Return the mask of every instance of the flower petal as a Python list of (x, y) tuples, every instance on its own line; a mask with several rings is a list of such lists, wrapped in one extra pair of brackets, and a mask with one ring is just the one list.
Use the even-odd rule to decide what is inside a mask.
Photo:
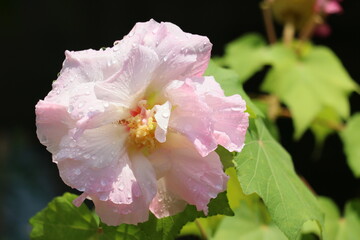
[(106, 201), (102, 201), (96, 196), (92, 198), (94, 202), (95, 206), (95, 210), (97, 214), (101, 217), (102, 221), (109, 225), (118, 225), (122, 223), (132, 224), (136, 224), (140, 222), (148, 221), (149, 211), (149, 206), (156, 193), (156, 182), (155, 173), (153, 168), (149, 162), (144, 156), (140, 154), (136, 154), (131, 156), (133, 170), (137, 182), (140, 187), (140, 191), (134, 192), (132, 196), (133, 200), (130, 204), (117, 204), (110, 200)]
[(163, 177), (157, 181), (158, 191), (155, 197), (152, 201), (150, 207), (151, 212), (158, 218), (161, 218), (171, 216), (176, 214), (184, 210), (186, 206), (187, 203), (179, 197), (172, 193), (170, 188), (167, 186), (166, 181)]
[(246, 102), (242, 99), (240, 95), (235, 95), (227, 97), (224, 94), (220, 86), (213, 77), (192, 78), (196, 86), (196, 90), (203, 100), (212, 111), (211, 115), (214, 128), (214, 135), (218, 144), (223, 146), (230, 151), (241, 151), (244, 145), (245, 137), (248, 126), (248, 113), (245, 113), (246, 107)]
[[(198, 210), (202, 210), (206, 215), (208, 210), (207, 206), (211, 198), (215, 198), (217, 194), (225, 190), (228, 177), (224, 174), (222, 165), (218, 155), (214, 152), (212, 152), (205, 157), (202, 157), (188, 140), (183, 135), (171, 133), (173, 134), (168, 134), (168, 139), (165, 143), (161, 145), (161, 151), (166, 152), (163, 157), (171, 161), (171, 166), (164, 178), (166, 183), (166, 187), (172, 193), (187, 202), (196, 206)], [(160, 209), (166, 209), (171, 210), (166, 206), (161, 207), (159, 206), (153, 206), (153, 210)], [(152, 157), (150, 154), (149, 158), (151, 161)]]
[(155, 117), (157, 124), (157, 126), (155, 132), (155, 138), (161, 143), (165, 142), (166, 140), (167, 129), (168, 127), (171, 111), (171, 103), (168, 101), (161, 105), (155, 105), (154, 108), (155, 112), (156, 110)]
[(213, 127), (211, 119), (211, 113), (209, 108), (199, 97), (193, 84), (191, 79), (187, 79), (184, 81), (180, 81), (176, 80), (171, 82), (166, 89), (166, 94), (174, 107), (170, 121), (169, 126), (173, 129), (187, 136), (197, 149), (202, 156), (205, 156), (216, 149), (217, 145), (216, 141), (213, 135)]
[[(124, 193), (120, 198), (114, 199), (117, 197), (116, 192), (117, 182), (122, 179), (127, 179), (123, 183), (124, 192), (131, 192), (136, 190), (136, 186), (134, 186), (135, 179), (132, 172), (131, 163), (125, 151), (125, 142), (127, 135), (125, 128), (116, 124), (111, 124), (94, 129), (87, 130), (76, 139), (69, 137), (63, 138), (61, 144), (61, 150), (53, 157), (59, 168), (61, 177), (66, 184), (79, 190), (89, 193), (102, 193), (102, 199), (114, 198), (113, 201), (130, 203), (132, 201)], [(112, 191), (114, 195), (110, 194)]]
[(147, 47), (140, 46), (132, 48), (127, 59), (124, 63), (122, 69), (106, 81), (97, 83), (95, 86), (95, 91), (97, 98), (106, 101), (117, 103), (125, 107), (130, 108), (135, 107), (137, 102), (134, 100), (141, 98), (141, 94), (143, 94), (153, 76), (153, 72), (159, 61), (155, 52)]
[(155, 20), (151, 20), (143, 23), (137, 23), (128, 36), (128, 38), (136, 39), (141, 37), (142, 41), (142, 44), (151, 48), (155, 51), (162, 62), (155, 72), (157, 76), (154, 80), (153, 85), (157, 87), (165, 85), (169, 80), (182, 79), (194, 76), (200, 76), (205, 72), (210, 58), (212, 45), (207, 37), (185, 33), (177, 26), (168, 22), (157, 23)]
[(65, 106), (60, 105), (40, 100), (36, 106), (36, 123), (37, 129), (36, 133), (41, 143), (46, 146), (48, 151), (54, 154), (59, 151), (59, 145), (63, 137), (68, 133), (69, 129), (73, 127), (75, 123), (74, 122), (69, 115)]

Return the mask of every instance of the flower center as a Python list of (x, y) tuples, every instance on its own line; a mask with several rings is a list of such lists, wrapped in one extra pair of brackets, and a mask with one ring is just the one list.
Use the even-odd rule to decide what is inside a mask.
[(120, 121), (119, 123), (127, 127), (129, 133), (128, 142), (131, 146), (136, 147), (136, 148), (145, 152), (150, 152), (156, 147), (155, 130), (157, 125), (156, 121), (154, 117), (154, 113), (150, 110), (145, 109), (144, 107), (141, 107), (136, 110), (131, 112), (132, 116), (126, 119)]

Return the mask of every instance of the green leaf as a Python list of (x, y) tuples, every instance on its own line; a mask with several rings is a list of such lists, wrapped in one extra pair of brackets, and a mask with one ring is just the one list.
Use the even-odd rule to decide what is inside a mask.
[(244, 149), (235, 158), (235, 165), (240, 184), (245, 194), (257, 193), (262, 198), (269, 210), (271, 216), (273, 220), (284, 233), (291, 239), (297, 239), (304, 223), (309, 220), (316, 220), (320, 226), (323, 222), (323, 217), (315, 198), (309, 190), (295, 173), (290, 156), (282, 147), (271, 135), (260, 118), (255, 119), (251, 119), (247, 135)]
[(346, 127), (340, 134), (342, 140), (344, 145), (344, 150), (347, 156), (347, 160), (350, 167), (353, 173), (356, 177), (360, 177), (360, 113), (357, 113), (351, 117), (347, 123)]
[(30, 223), (33, 227), (30, 235), (31, 239), (41, 240), (42, 239), (46, 240), (50, 239), (55, 240), (61, 240), (65, 239), (69, 240), (90, 239), (122, 239), (137, 240), (144, 239), (144, 235), (136, 226), (130, 225), (121, 225), (118, 227), (110, 227), (101, 223), (99, 226), (99, 221), (96, 216), (87, 208), (85, 204), (82, 205), (78, 208), (73, 205), (72, 202), (77, 196), (66, 192), (63, 196), (54, 198), (48, 205), (46, 208), (36, 214), (35, 216), (30, 219)]
[(341, 217), (338, 209), (335, 203), (331, 199), (324, 197), (319, 197), (319, 203), (322, 210), (325, 214), (324, 232), (323, 234), (324, 240), (355, 240), (360, 239), (360, 200), (358, 199), (352, 200), (347, 203), (345, 207), (344, 217)]
[(340, 226), (337, 234), (335, 240), (351, 240), (360, 239), (360, 201), (358, 198), (357, 200), (353, 200), (349, 202), (346, 204), (345, 209), (344, 218), (341, 218), (339, 221)]
[(270, 221), (270, 217), (266, 208), (257, 197), (251, 202), (242, 199), (239, 208), (235, 210), (235, 217), (224, 217), (224, 218), (218, 227), (218, 229), (213, 239), (214, 240), (232, 239), (235, 240), (261, 240), (265, 239), (270, 240), (287, 240), (286, 236), (280, 231), (274, 223)]
[(228, 44), (225, 49), (225, 55), (221, 59), (220, 64), (227, 66), (236, 71), (239, 76), (240, 82), (244, 82), (248, 79), (255, 73), (263, 68), (263, 67), (268, 61), (268, 49), (265, 41), (261, 35), (255, 34), (248, 34), (235, 40)]
[(321, 209), (324, 213), (325, 214), (324, 229), (323, 237), (326, 240), (336, 239), (336, 234), (339, 228), (339, 225), (340, 213), (336, 205), (331, 199), (323, 197), (319, 197), (319, 205)]
[(269, 92), (277, 96), (289, 107), (293, 117), (295, 128), (295, 138), (299, 138), (310, 125), (323, 108), (329, 107), (333, 108), (336, 113), (341, 117), (345, 119), (349, 116), (349, 107), (348, 96), (350, 92), (356, 90), (358, 87), (348, 74), (335, 54), (328, 48), (320, 46), (313, 46), (302, 56), (298, 56), (293, 49), (278, 44), (271, 47), (271, 59), (273, 67), (267, 75), (264, 82), (261, 86), (262, 90)]
[[(206, 217), (202, 212), (198, 212), (194, 206), (187, 206), (184, 211), (176, 215), (160, 219), (157, 219), (155, 216), (151, 215), (149, 221), (139, 224), (139, 228), (144, 232), (149, 239), (166, 240), (174, 239), (179, 233), (182, 227), (188, 222), (193, 221), (197, 218), (202, 217)], [(219, 214), (232, 216), (233, 212), (230, 207), (227, 200), (226, 192), (224, 192), (219, 194), (217, 198), (211, 200), (208, 206), (209, 210), (208, 216), (214, 216)]]
[(247, 111), (250, 115), (250, 117), (255, 118), (258, 116), (264, 117), (264, 114), (252, 102), (248, 96), (243, 89), (242, 84), (240, 83), (238, 74), (232, 70), (223, 68), (219, 66), (213, 61), (211, 60), (205, 73), (205, 75), (209, 76), (213, 76), (216, 80), (221, 86), (226, 96), (235, 95), (233, 94), (238, 94), (246, 101), (247, 105)]
[(335, 131), (333, 126), (336, 126), (341, 125), (342, 121), (339, 115), (335, 112), (333, 108), (331, 108), (327, 107), (322, 110), (316, 117), (314, 121), (313, 121), (311, 125), (311, 129), (314, 135), (315, 135), (315, 139), (318, 146), (321, 146), (328, 135), (333, 133)]
[(216, 152), (219, 156), (221, 160), (222, 164), (225, 170), (226, 169), (234, 166), (233, 163), (234, 156), (235, 156), (233, 152), (229, 152), (228, 150), (223, 147), (219, 145), (216, 150)]

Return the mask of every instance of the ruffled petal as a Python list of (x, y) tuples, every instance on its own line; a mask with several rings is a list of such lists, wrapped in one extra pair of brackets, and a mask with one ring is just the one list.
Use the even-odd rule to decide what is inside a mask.
[(191, 141), (202, 156), (205, 156), (216, 149), (217, 145), (216, 141), (213, 135), (213, 124), (211, 120), (211, 113), (210, 109), (199, 97), (193, 84), (191, 79), (187, 79), (184, 81), (180, 81), (176, 80), (171, 82), (166, 88), (165, 93), (173, 106), (172, 117), (171, 115), (169, 126), (173, 129), (185, 135)]
[[(224, 174), (222, 165), (218, 155), (214, 152), (209, 153), (206, 157), (202, 157), (188, 140), (181, 135), (172, 133), (173, 134), (168, 134), (168, 140), (160, 147), (163, 152), (167, 152), (162, 156), (171, 162), (171, 166), (167, 173), (163, 178), (166, 184), (166, 188), (173, 194), (184, 200), (188, 203), (196, 206), (198, 210), (202, 210), (206, 215), (208, 210), (207, 206), (211, 198), (215, 198), (217, 194), (225, 190), (228, 177)], [(169, 209), (164, 202), (164, 206), (158, 206), (153, 208), (154, 212), (157, 208), (162, 209)], [(148, 159), (152, 159), (151, 154)]]
[(44, 100), (65, 105), (68, 105), (69, 99), (72, 95), (74, 88), (84, 83), (97, 82), (105, 81), (120, 70), (122, 67), (123, 63), (132, 47), (125, 43), (120, 46), (122, 47), (107, 48), (104, 50), (92, 50), (92, 49), (80, 51), (66, 51), (65, 54), (66, 58), (63, 64), (63, 67), (58, 78), (53, 84), (53, 88)]
[(109, 225), (118, 225), (122, 223), (131, 224), (135, 224), (146, 221), (148, 220), (149, 212), (149, 206), (156, 193), (156, 182), (155, 173), (153, 168), (149, 162), (144, 156), (138, 154), (136, 155), (132, 155), (131, 159), (132, 161), (132, 165), (135, 176), (137, 182), (140, 187), (140, 191), (134, 192), (132, 196), (133, 200), (130, 204), (117, 204), (110, 200), (106, 201), (103, 201), (96, 196), (91, 196), (92, 200), (94, 201), (96, 213), (101, 217), (102, 221)]
[(155, 104), (154, 109), (156, 112), (154, 116), (156, 120), (157, 124), (157, 126), (155, 132), (155, 138), (161, 143), (165, 142), (166, 140), (167, 129), (168, 127), (171, 111), (171, 103), (168, 101), (161, 105), (156, 105)]
[(172, 192), (171, 193), (171, 189), (167, 186), (166, 181), (164, 178), (160, 178), (157, 183), (158, 189), (157, 193), (155, 197), (152, 201), (150, 205), (150, 210), (157, 218), (161, 218), (171, 216), (176, 214), (184, 210), (186, 206), (187, 203), (178, 196)]
[(105, 82), (100, 82), (95, 85), (95, 91), (97, 98), (105, 101), (117, 103), (128, 108), (134, 108), (138, 102), (134, 100), (140, 100), (149, 83), (152, 78), (154, 70), (158, 64), (159, 60), (155, 52), (147, 47), (139, 46), (137, 47), (133, 47), (121, 70), (115, 74)]
[[(60, 175), (65, 183), (72, 187), (85, 192), (102, 194), (101, 199), (106, 199), (114, 197), (113, 201), (131, 203), (131, 195), (129, 199), (123, 193), (119, 199), (115, 199), (117, 191), (117, 187), (124, 188), (122, 192), (129, 193), (136, 191), (135, 180), (132, 170), (130, 161), (125, 151), (125, 141), (127, 137), (127, 132), (124, 127), (117, 124), (110, 124), (94, 129), (86, 130), (83, 134), (76, 139), (70, 137), (64, 138), (61, 144), (61, 150), (53, 156), (54, 161), (58, 164)], [(122, 180), (126, 179), (121, 187), (118, 182)]]
[(69, 130), (76, 124), (69, 115), (65, 106), (60, 105), (40, 100), (35, 107), (36, 117), (37, 135), (41, 143), (46, 146), (48, 151), (54, 154), (59, 151), (59, 145), (63, 137), (68, 134)]
[(218, 84), (213, 77), (203, 77), (201, 78), (193, 78), (198, 94), (212, 111), (211, 115), (214, 128), (214, 135), (218, 144), (223, 146), (230, 151), (241, 151), (244, 145), (245, 137), (249, 122), (248, 121), (248, 113), (245, 113), (246, 107), (246, 102), (242, 99), (240, 95), (235, 95), (226, 97)]
[(170, 80), (181, 79), (194, 76), (201, 76), (206, 70), (211, 54), (212, 45), (207, 37), (185, 33), (177, 26), (171, 23), (165, 22), (158, 23), (153, 20), (142, 23), (137, 23), (133, 29), (125, 39), (127, 40), (131, 39), (138, 42), (140, 37), (142, 41), (141, 44), (152, 48), (158, 54), (161, 63), (157, 69), (153, 84), (156, 88), (165, 84)]

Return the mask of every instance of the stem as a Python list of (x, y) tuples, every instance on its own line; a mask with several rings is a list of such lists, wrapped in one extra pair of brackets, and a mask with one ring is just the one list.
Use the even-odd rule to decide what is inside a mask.
[(286, 20), (283, 32), (283, 41), (286, 46), (291, 46), (291, 44), (293, 41), (295, 33), (295, 27), (294, 22), (292, 17), (290, 17)]
[[(288, 118), (292, 118), (292, 115), (288, 108), (280, 106), (280, 101), (277, 96), (271, 95), (250, 95), (251, 98), (256, 98), (266, 103), (269, 107), (268, 118), (274, 121), (275, 120), (279, 117)], [(317, 118), (312, 121), (314, 122), (327, 127), (338, 132), (343, 130), (347, 126), (343, 123), (340, 123), (320, 118)]]
[(272, 3), (268, 0), (264, 0), (260, 5), (260, 7), (262, 10), (263, 17), (266, 31), (268, 40), (270, 44), (274, 44), (277, 40), (272, 16), (271, 9), (270, 7)]
[(200, 222), (199, 222), (197, 218), (195, 221), (195, 223), (198, 228), (200, 232), (201, 238), (203, 240), (207, 240), (208, 238), (206, 233)]
[(313, 14), (309, 19), (308, 21), (303, 28), (300, 34), (300, 41), (304, 41), (303, 42), (308, 40), (312, 37), (314, 30), (317, 25), (322, 23), (323, 21), (322, 17), (321, 16), (317, 14)]

